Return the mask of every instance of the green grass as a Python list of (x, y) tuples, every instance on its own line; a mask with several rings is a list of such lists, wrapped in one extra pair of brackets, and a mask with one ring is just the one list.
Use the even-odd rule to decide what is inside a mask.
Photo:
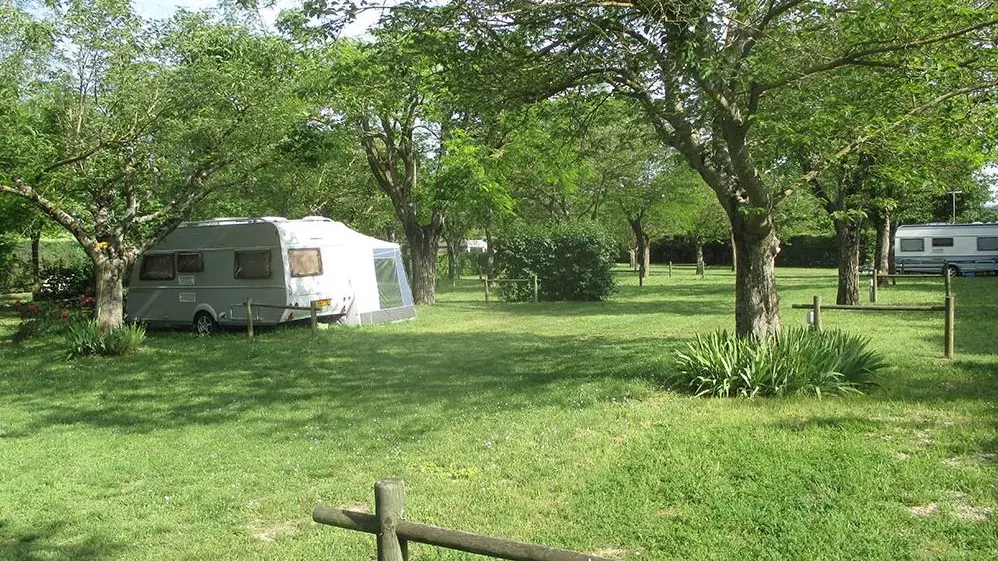
[[(644, 289), (623, 272), (619, 293), (607, 303), (485, 304), (475, 280), (440, 292), (438, 305), (420, 309), (416, 321), (396, 325), (330, 329), (311, 342), (307, 328), (268, 331), (252, 342), (237, 333), (204, 339), (183, 333), (153, 332), (137, 357), (66, 361), (63, 343), (51, 340), (0, 346), (0, 560), (374, 559), (374, 537), (311, 523), (314, 503), (371, 505), (375, 479), (401, 476), (407, 483), (409, 519), (629, 559), (993, 559), (998, 551), (998, 358), (994, 324), (998, 311), (998, 278), (954, 279), (957, 308), (956, 361), (942, 359), (942, 314), (826, 312), (825, 327), (864, 333), (891, 363), (864, 397), (708, 400), (661, 391), (658, 384), (672, 369), (671, 352), (695, 333), (733, 327), (733, 280), (730, 272), (709, 270), (706, 280), (695, 279), (690, 268), (676, 268), (671, 279), (658, 267)], [(809, 303), (813, 293), (834, 302), (835, 286), (831, 271), (779, 270), (784, 324), (802, 325), (806, 311), (789, 309), (791, 303)], [(942, 281), (912, 278), (880, 292), (881, 303), (941, 304)], [(478, 557), (413, 544), (412, 560), (474, 559)], [(0, 337), (8, 338), (14, 323), (0, 322)]]

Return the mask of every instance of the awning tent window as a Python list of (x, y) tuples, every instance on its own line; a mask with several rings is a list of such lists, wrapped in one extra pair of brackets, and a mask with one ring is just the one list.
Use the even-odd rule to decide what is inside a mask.
[(382, 309), (401, 307), (403, 303), (402, 293), (398, 275), (398, 270), (396, 266), (396, 261), (394, 257), (376, 257), (374, 262), (380, 305)]

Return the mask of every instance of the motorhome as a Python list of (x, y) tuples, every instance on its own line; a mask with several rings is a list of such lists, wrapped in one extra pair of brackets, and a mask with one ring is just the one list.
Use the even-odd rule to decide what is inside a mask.
[(226, 218), (184, 223), (139, 257), (131, 275), (126, 303), (126, 317), (149, 325), (190, 326), (198, 333), (208, 334), (224, 327), (248, 324), (246, 300), (251, 300), (254, 325), (271, 325), (308, 318), (313, 302), (320, 320), (357, 324), (406, 319), (416, 315), (398, 245), (369, 237), (322, 216), (294, 220), (278, 217)]
[(998, 223), (974, 223), (970, 224), (937, 224), (903, 225), (898, 228), (894, 239), (895, 262), (898, 271), (904, 273), (924, 272), (929, 273), (941, 273), (947, 266), (952, 274), (973, 274), (998, 272)]

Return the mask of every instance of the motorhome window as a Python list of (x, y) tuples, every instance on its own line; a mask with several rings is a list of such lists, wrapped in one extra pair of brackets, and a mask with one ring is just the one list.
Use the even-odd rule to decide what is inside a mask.
[(998, 237), (977, 237), (977, 251), (998, 251)]
[(270, 250), (250, 250), (246, 251), (236, 251), (234, 261), (234, 278), (239, 279), (257, 279), (268, 278), (271, 276), (270, 255)]
[(175, 278), (175, 260), (173, 252), (165, 254), (152, 254), (143, 256), (140, 272), (140, 280), (171, 280)]
[(953, 247), (954, 241), (952, 237), (947, 237), (943, 238), (932, 238), (932, 247)]
[(201, 253), (177, 253), (177, 270), (181, 273), (191, 273), (202, 272), (204, 269), (203, 257)]
[(316, 248), (311, 249), (292, 249), (288, 251), (288, 258), (291, 276), (296, 277), (316, 276), (322, 274), (322, 263), (320, 250)]
[(919, 252), (924, 251), (924, 240), (920, 238), (902, 238), (900, 241), (900, 251), (905, 252)]

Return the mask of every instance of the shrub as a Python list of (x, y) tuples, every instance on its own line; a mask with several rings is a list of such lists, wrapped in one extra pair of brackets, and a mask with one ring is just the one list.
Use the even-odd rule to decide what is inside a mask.
[(40, 273), (40, 286), (34, 297), (38, 300), (67, 300), (79, 297), (81, 295), (94, 295), (95, 281), (94, 271), (92, 263), (87, 262), (78, 264), (62, 265), (50, 267), (43, 267)]
[(724, 331), (699, 336), (675, 355), (680, 374), (670, 381), (674, 388), (685, 387), (699, 396), (727, 397), (734, 396), (759, 396), (810, 395), (858, 393), (876, 371), (886, 366), (882, 356), (868, 348), (868, 341), (861, 337), (834, 330), (816, 333), (804, 328), (787, 329), (778, 337), (762, 341), (736, 337)]
[[(538, 277), (540, 299), (552, 301), (569, 300), (603, 300), (611, 294), (615, 286), (612, 270), (617, 251), (616, 245), (610, 236), (594, 224), (561, 225), (550, 229), (534, 229), (524, 228), (503, 233), (496, 240), (495, 272), (498, 278), (531, 278), (535, 273)], [(530, 282), (516, 283), (501, 283), (497, 288), (501, 298), (513, 301), (524, 301), (533, 298), (533, 288)]]
[(19, 299), (14, 305), (20, 319), (18, 327), (11, 338), (14, 343), (20, 343), (46, 333), (58, 335), (64, 333), (74, 317), (89, 316), (92, 311), (84, 309), (71, 310), (61, 306), (43, 303), (29, 302), (22, 303)]
[(75, 322), (69, 326), (67, 339), (69, 347), (68, 351), (70, 357), (77, 357), (97, 355), (102, 356), (117, 356), (135, 353), (145, 340), (146, 333), (144, 326), (126, 324), (103, 333), (98, 327), (94, 320)]

